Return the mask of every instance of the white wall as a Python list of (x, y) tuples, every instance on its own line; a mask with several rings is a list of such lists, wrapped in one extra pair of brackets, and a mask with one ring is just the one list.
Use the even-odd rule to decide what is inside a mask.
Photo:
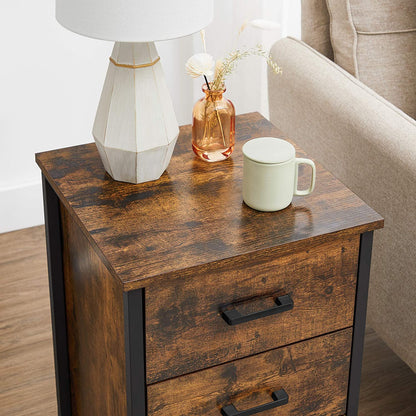
[[(0, 37), (2, 41), (0, 64), (1, 93), (0, 108), (0, 233), (43, 223), (43, 212), (39, 169), (34, 161), (34, 153), (93, 141), (91, 131), (112, 47), (111, 43), (78, 36), (61, 27), (54, 19), (54, 0), (29, 1), (25, 0), (14, 0), (0, 5)], [(244, 20), (262, 17), (280, 21), (282, 26), (281, 32), (283, 36), (289, 35), (300, 36), (300, 0), (215, 0), (215, 20), (207, 30), (207, 51), (218, 58), (236, 46), (238, 42), (253, 45), (261, 41), (267, 48), (280, 36), (279, 32), (261, 33), (249, 28), (238, 41), (236, 33)], [(158, 47), (173, 100), (179, 124), (188, 124), (191, 120), (191, 112), (194, 101), (201, 96), (202, 80), (192, 81), (185, 73), (183, 66), (188, 57), (201, 48), (199, 34), (186, 38), (159, 43)], [(260, 111), (267, 117), (266, 70), (264, 64), (256, 57), (243, 63), (231, 79), (227, 81), (227, 96), (236, 104), (237, 113)]]

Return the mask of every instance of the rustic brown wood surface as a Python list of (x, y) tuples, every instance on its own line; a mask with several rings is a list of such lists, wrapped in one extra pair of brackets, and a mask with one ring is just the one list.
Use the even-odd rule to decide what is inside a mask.
[(111, 275), (91, 247), (88, 241), (63, 207), (62, 209), (64, 244), (64, 264), (68, 335), (72, 405), (72, 414), (78, 416), (105, 415), (126, 415), (126, 384), (123, 315), (122, 287)]
[[(57, 416), (48, 287), (48, 277), (46, 267), (45, 238), (43, 225), (0, 235), (0, 414), (6, 416)], [(366, 333), (363, 367), (363, 374), (360, 398), (359, 416), (414, 416), (416, 412), (416, 376), (382, 341), (373, 330), (368, 329)]]
[[(258, 259), (236, 260), (233, 264), (209, 269), (202, 273), (176, 273), (170, 278), (164, 276), (153, 281), (146, 289), (147, 382), (152, 383), (295, 342), (322, 334), (352, 326), (353, 320), (359, 241), (359, 235), (351, 238), (322, 244), (305, 251), (263, 261)], [(293, 310), (233, 326), (228, 325), (221, 316), (221, 310), (231, 309), (233, 304), (246, 300), (243, 304), (239, 304), (237, 309), (243, 314), (268, 309), (275, 305), (274, 298), (290, 293), (294, 303)]]
[[(304, 247), (314, 244), (313, 240), (328, 240), (336, 234), (351, 235), (382, 227), (383, 219), (318, 164), (317, 169), (317, 185), (314, 193), (306, 197), (295, 197), (291, 206), (281, 212), (265, 213), (255, 211), (247, 207), (242, 200), (242, 144), (249, 139), (261, 136), (281, 136), (280, 131), (258, 113), (237, 116), (236, 133), (237, 141), (233, 157), (225, 162), (210, 164), (194, 158), (191, 148), (191, 126), (182, 127), (172, 160), (167, 170), (158, 181), (136, 185), (115, 182), (105, 172), (94, 144), (85, 145), (38, 154), (37, 162), (54, 189), (80, 226), (98, 254), (114, 276), (122, 281), (126, 290), (145, 286), (145, 278), (279, 246), (283, 249), (292, 242)], [(309, 172), (300, 175), (307, 181)], [(297, 156), (306, 156), (299, 148)]]
[(233, 403), (239, 411), (271, 401), (270, 392), (284, 388), (290, 398), (287, 405), (263, 412), (261, 416), (330, 416), (344, 415), (345, 411), (349, 371), (349, 360), (351, 344), (352, 328), (270, 351), (184, 376), (148, 386), (148, 416), (170, 416), (174, 415), (189, 416), (201, 415), (208, 416), (219, 416), (221, 407)]

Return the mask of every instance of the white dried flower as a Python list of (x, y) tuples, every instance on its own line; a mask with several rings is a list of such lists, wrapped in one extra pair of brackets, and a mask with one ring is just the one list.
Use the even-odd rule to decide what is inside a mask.
[(252, 26), (252, 27), (264, 30), (275, 30), (280, 28), (280, 24), (274, 21), (263, 19), (256, 19), (248, 22), (247, 25)]
[(211, 76), (213, 74), (214, 60), (212, 56), (206, 53), (198, 53), (189, 58), (185, 66), (187, 72), (191, 77), (196, 78), (203, 75), (207, 76)]

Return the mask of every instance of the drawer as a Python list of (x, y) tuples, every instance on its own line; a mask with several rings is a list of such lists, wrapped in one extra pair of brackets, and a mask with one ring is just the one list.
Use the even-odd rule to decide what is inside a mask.
[[(337, 416), (345, 414), (348, 383), (352, 328), (344, 330), (232, 362), (163, 382), (148, 386), (148, 416), (193, 416), (197, 415), (212, 416), (221, 416), (221, 410), (228, 407), (229, 412), (224, 414), (232, 416), (233, 405), (238, 411), (247, 410), (257, 406), (261, 408), (273, 407), (256, 414), (263, 416)], [(275, 391), (277, 396), (271, 397)]]
[[(148, 384), (164, 380), (251, 355), (352, 326), (353, 320), (359, 241), (359, 236), (314, 246), (307, 250), (272, 258), (259, 254), (244, 259), (238, 258), (206, 267), (202, 270), (173, 275), (146, 288), (146, 368)], [(290, 298), (293, 303), (293, 308), (283, 305), (290, 303)]]

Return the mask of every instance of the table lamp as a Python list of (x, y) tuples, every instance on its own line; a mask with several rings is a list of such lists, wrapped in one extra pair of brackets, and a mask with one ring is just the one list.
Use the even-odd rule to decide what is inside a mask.
[(161, 64), (154, 42), (180, 37), (197, 32), (209, 24), (213, 16), (213, 0), (56, 0), (56, 17), (59, 23), (68, 29), (81, 35), (115, 42), (93, 128), (93, 135), (105, 169), (113, 179), (124, 182), (139, 183), (158, 179), (166, 169), (170, 161), (179, 131), (170, 95), (168, 91)]

